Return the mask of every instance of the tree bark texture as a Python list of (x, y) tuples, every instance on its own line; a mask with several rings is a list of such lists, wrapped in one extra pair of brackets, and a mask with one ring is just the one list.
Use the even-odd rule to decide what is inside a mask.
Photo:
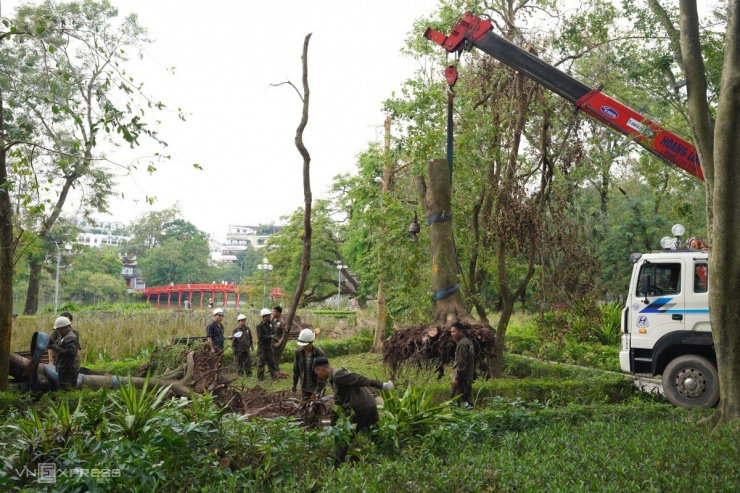
[[(452, 221), (448, 220), (435, 222), (429, 225), (432, 286), (433, 291), (449, 288), (458, 283), (458, 266), (452, 228)], [(421, 177), (417, 178), (417, 184), (425, 215), (429, 216), (433, 214), (451, 214), (451, 188), (449, 167), (446, 159), (435, 159), (428, 162), (428, 186)], [(470, 323), (474, 320), (470, 315), (462, 300), (461, 292), (459, 290), (449, 296), (436, 301), (433, 325), (447, 325), (455, 321), (466, 321)]]
[[(740, 0), (729, 0), (728, 5), (728, 18), (720, 94), (715, 125), (711, 137), (714, 157), (712, 178), (713, 198), (712, 238), (709, 260), (709, 304), (713, 337), (715, 343), (721, 394), (718, 409), (709, 421), (715, 425), (732, 420), (740, 419), (740, 259), (738, 255), (740, 246)], [(705, 125), (700, 118), (696, 125)], [(682, 0), (682, 21), (684, 3), (690, 3)], [(695, 34), (698, 40), (698, 27)]]
[(295, 314), (301, 299), (310, 267), (312, 231), (311, 221), (312, 197), (310, 182), (310, 167), (311, 157), (303, 142), (303, 133), (307, 125), (309, 114), (309, 106), (310, 92), (308, 82), (308, 64), (307, 60), (309, 43), (311, 36), (311, 32), (304, 39), (302, 58), (302, 73), (303, 99), (302, 118), (296, 131), (295, 145), (303, 159), (304, 208), (304, 224), (303, 247), (300, 274), (296, 289), (286, 321), (287, 327), (292, 327)]
[(6, 161), (8, 146), (4, 138), (5, 133), (4, 126), (2, 93), (0, 93), (0, 390), (6, 390), (8, 385), (12, 328), (13, 286), (13, 280), (15, 245), (13, 234), (12, 207), (8, 191), (9, 186)]
[[(170, 391), (178, 397), (189, 397), (192, 390), (191, 382), (187, 381), (188, 375), (180, 381), (171, 380), (160, 378), (149, 378), (149, 386), (166, 386), (171, 385)], [(82, 385), (83, 387), (95, 390), (106, 389), (115, 389), (117, 384), (112, 375), (84, 375)], [(10, 353), (10, 366), (11, 374), (17, 377), (21, 376), (30, 362), (30, 360), (14, 353)], [(37, 382), (37, 391), (51, 391), (54, 387), (54, 383), (48, 379), (44, 368), (46, 364), (39, 364), (36, 370)], [(119, 385), (126, 385), (130, 380), (136, 388), (143, 388), (146, 379), (141, 377), (115, 377)]]
[[(383, 270), (379, 268), (378, 273), (377, 308), (377, 312), (376, 325), (372, 349), (372, 352), (378, 352), (382, 351), (387, 327), (387, 317), (385, 295), (385, 286), (383, 274)], [(385, 203), (387, 194), (390, 188), (390, 183), (392, 176), (390, 159), (389, 158), (391, 135), (391, 119), (388, 115), (384, 123), (385, 139), (384, 143), (385, 159), (383, 170), (381, 188), (381, 210), (384, 214), (386, 207)], [(381, 266), (382, 249), (380, 247), (377, 254), (377, 265)], [(381, 237), (384, 236), (381, 232)]]

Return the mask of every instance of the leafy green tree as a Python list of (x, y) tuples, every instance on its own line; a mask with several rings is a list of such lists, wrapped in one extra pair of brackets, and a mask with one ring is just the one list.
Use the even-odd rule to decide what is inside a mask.
[(142, 214), (133, 221), (129, 227), (129, 231), (132, 238), (125, 248), (128, 253), (143, 259), (148, 253), (148, 251), (160, 245), (165, 237), (165, 232), (167, 225), (177, 220), (181, 216), (181, 211), (179, 203), (177, 203), (166, 209), (151, 211)]
[[(87, 0), (83, 2), (28, 4), (21, 5), (13, 19), (2, 18), (4, 32), (0, 32), (0, 239), (0, 349), (0, 389), (6, 386), (11, 324), (13, 273), (17, 256), (30, 250), (20, 243), (22, 232), (35, 232), (34, 241), (39, 242), (51, 233), (74, 187), (79, 193), (78, 210), (84, 214), (94, 211), (105, 211), (114, 186), (114, 174), (101, 149), (104, 142), (124, 142), (133, 147), (139, 144), (143, 135), (160, 142), (155, 131), (145, 120), (148, 110), (162, 110), (165, 106), (141, 93), (141, 87), (125, 70), (128, 53), (136, 53), (148, 40), (145, 30), (139, 25), (135, 14), (119, 21), (117, 11), (107, 0), (99, 1)], [(29, 257), (29, 277), (25, 313), (34, 313), (38, 305), (39, 277), (44, 259), (43, 255)]]
[(180, 241), (174, 238), (166, 239), (157, 247), (150, 250), (148, 255), (139, 263), (149, 286), (167, 285), (171, 282), (177, 284), (185, 284), (190, 281), (194, 283), (203, 282), (211, 277), (213, 271), (208, 264), (209, 248), (207, 240), (201, 237), (194, 237), (185, 241)]

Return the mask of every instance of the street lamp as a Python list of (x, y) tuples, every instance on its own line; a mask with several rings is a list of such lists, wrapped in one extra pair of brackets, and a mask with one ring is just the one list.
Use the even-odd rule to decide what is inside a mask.
[(337, 310), (341, 309), (340, 308), (341, 294), (341, 283), (342, 269), (344, 269), (348, 267), (342, 263), (341, 260), (339, 260), (335, 262), (337, 264), (338, 274), (338, 287), (337, 306)]
[(246, 260), (247, 259), (240, 261), (237, 262), (240, 264), (240, 269), (242, 273), (244, 269), (243, 270), (244, 263)]
[(273, 269), (273, 266), (269, 264), (267, 258), (263, 258), (262, 263), (258, 265), (258, 269), (264, 271), (263, 280), (263, 308), (265, 308), (266, 294), (266, 283), (267, 273)]

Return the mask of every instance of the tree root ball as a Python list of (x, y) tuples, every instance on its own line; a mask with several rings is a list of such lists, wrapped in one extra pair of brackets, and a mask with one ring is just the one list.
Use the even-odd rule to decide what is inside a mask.
[[(451, 337), (449, 325), (440, 326), (428, 325), (418, 325), (397, 330), (385, 341), (383, 351), (383, 361), (390, 368), (392, 376), (404, 369), (414, 369), (418, 371), (437, 371), (440, 379), (444, 373), (444, 367), (454, 362), (456, 344)], [(475, 351), (476, 372), (481, 376), (488, 377), (495, 353), (495, 332), (489, 325), (478, 322), (468, 323), (462, 322), (466, 336), (473, 344)]]

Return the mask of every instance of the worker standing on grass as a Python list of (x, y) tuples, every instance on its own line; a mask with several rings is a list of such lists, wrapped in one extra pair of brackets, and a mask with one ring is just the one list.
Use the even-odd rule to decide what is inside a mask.
[(453, 369), (451, 397), (460, 396), (458, 403), (460, 406), (473, 407), (472, 396), (472, 385), (474, 377), (475, 359), (475, 352), (471, 341), (465, 337), (464, 327), (459, 321), (452, 324), (450, 329), (452, 338), (456, 343), (455, 361), (453, 365)]
[(282, 308), (278, 305), (273, 308), (272, 313), (272, 319), (271, 321), (273, 328), (274, 335), (277, 341), (275, 342), (273, 347), (275, 358), (275, 365), (279, 368), (280, 363), (285, 347), (287, 343), (288, 331), (283, 323), (282, 314)]
[(253, 347), (253, 342), (250, 330), (246, 325), (246, 317), (243, 313), (237, 316), (238, 327), (234, 329), (232, 339), (232, 349), (236, 358), (237, 370), (237, 374), (252, 377), (251, 351)]
[(266, 363), (273, 379), (277, 378), (278, 369), (275, 363), (274, 356), (274, 345), (275, 341), (271, 319), (272, 311), (264, 307), (260, 313), (262, 320), (256, 327), (258, 341), (257, 364), (257, 377), (260, 382), (264, 380), (264, 367)]
[(76, 388), (80, 367), (79, 347), (77, 337), (72, 330), (70, 320), (66, 317), (58, 317), (54, 323), (54, 328), (59, 334), (58, 340), (46, 346), (54, 352), (54, 359), (58, 376), (58, 387), (63, 390)]
[(213, 311), (213, 316), (214, 320), (206, 327), (206, 336), (210, 346), (210, 351), (212, 355), (218, 352), (222, 352), (224, 348), (224, 328), (221, 322), (222, 322), (224, 315), (224, 309), (218, 308)]
[[(352, 372), (344, 368), (335, 369), (331, 367), (326, 357), (318, 357), (313, 362), (314, 372), (324, 381), (328, 381), (334, 391), (334, 402), (342, 407), (350, 415), (350, 422), (356, 425), (355, 434), (368, 429), (379, 421), (378, 411), (374, 396), (366, 387), (371, 387), (384, 390), (392, 390), (394, 386), (392, 381), (383, 383), (360, 374)], [(344, 462), (349, 447), (348, 443), (337, 450), (336, 462)], [(331, 424), (335, 425), (339, 416), (333, 409), (331, 415)]]
[(307, 328), (302, 330), (298, 336), (297, 343), (300, 347), (295, 352), (293, 371), (293, 383), (292, 390), (295, 394), (297, 390), (297, 385), (300, 379), (301, 385), (301, 390), (303, 399), (308, 399), (313, 396), (321, 394), (325, 386), (324, 380), (320, 379), (313, 369), (314, 360), (326, 356), (324, 351), (314, 346), (315, 334), (313, 330)]

